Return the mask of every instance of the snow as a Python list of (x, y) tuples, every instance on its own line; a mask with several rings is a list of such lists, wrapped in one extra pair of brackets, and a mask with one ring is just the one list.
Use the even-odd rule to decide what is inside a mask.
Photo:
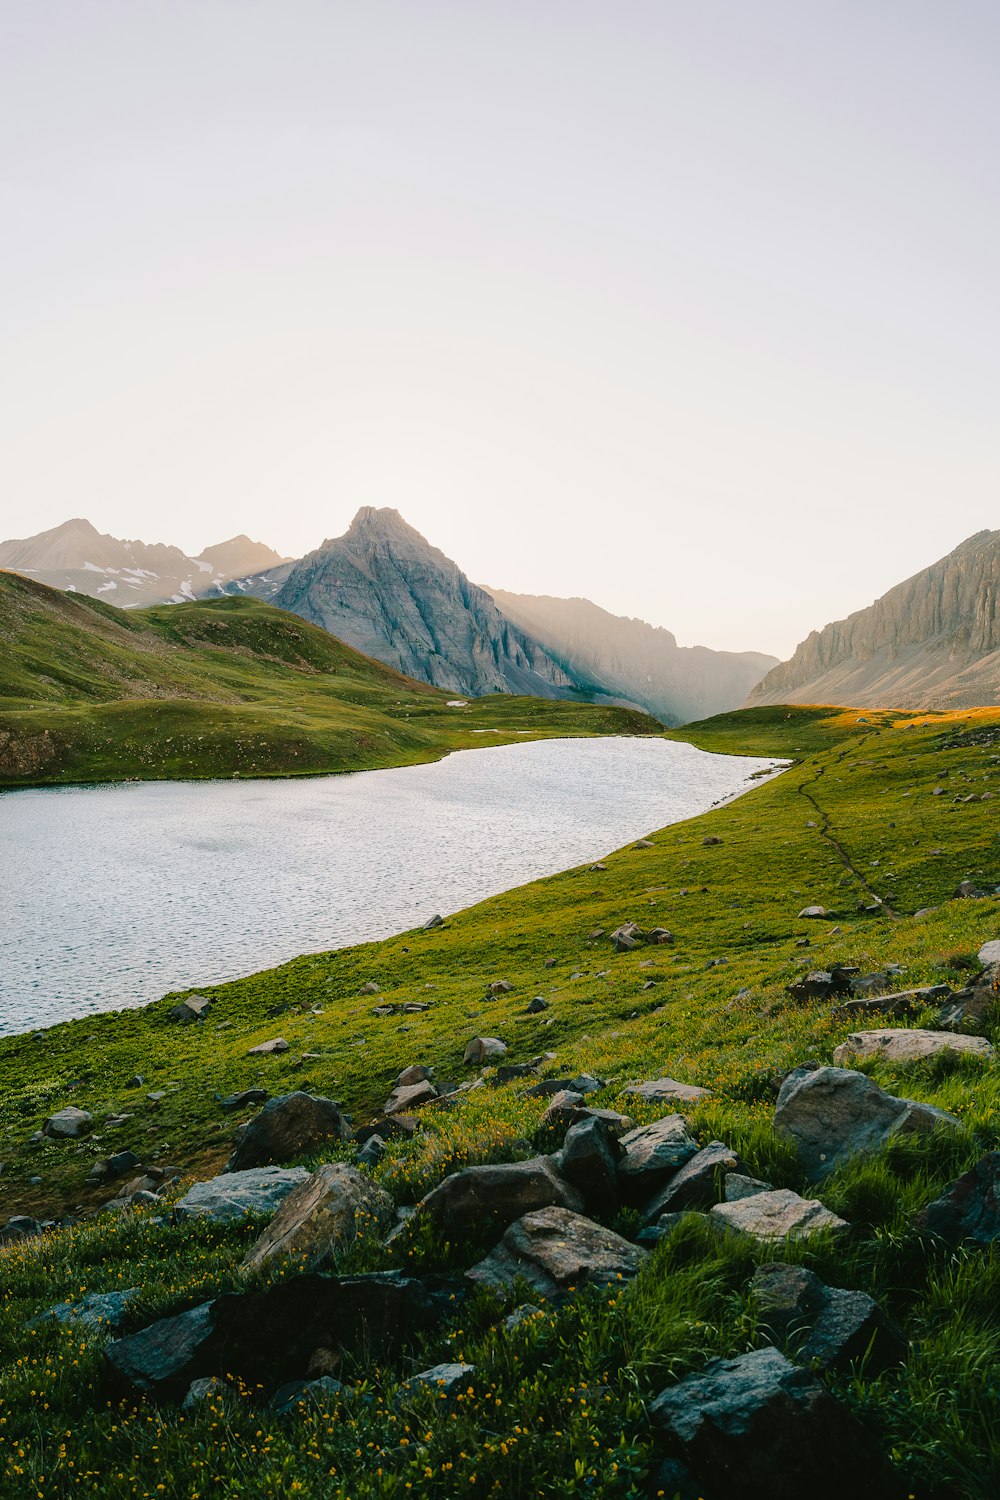
[(118, 585), (116, 581), (111, 579), (106, 579), (99, 587), (97, 591), (99, 594), (115, 590), (117, 589)]

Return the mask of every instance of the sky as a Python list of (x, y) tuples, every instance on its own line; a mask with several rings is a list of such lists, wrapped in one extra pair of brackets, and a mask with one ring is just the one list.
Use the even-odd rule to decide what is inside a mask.
[(999, 527), (1000, 259), (1000, 8), (988, 0), (210, 0), (0, 0), (0, 537), (26, 536), (80, 514), (113, 535), (176, 543), (191, 552), (242, 531), (295, 556), (344, 531), (359, 505), (392, 505), (477, 581), (520, 592), (575, 595), (673, 629), (680, 643), (788, 654), (808, 631), (864, 605), (980, 529)]

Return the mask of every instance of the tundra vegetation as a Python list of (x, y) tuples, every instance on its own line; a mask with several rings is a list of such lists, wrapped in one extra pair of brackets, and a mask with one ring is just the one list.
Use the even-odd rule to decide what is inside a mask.
[[(997, 1017), (983, 946), (1000, 938), (997, 794), (1000, 790), (1000, 710), (915, 715), (778, 706), (723, 717), (676, 733), (707, 748), (787, 756), (790, 769), (730, 804), (570, 870), (387, 941), (302, 957), (275, 970), (199, 991), (188, 1021), (170, 1018), (185, 996), (0, 1041), (0, 1222), (21, 1215), (51, 1225), (0, 1248), (0, 1492), (14, 1500), (70, 1496), (360, 1497), (737, 1495), (763, 1490), (696, 1488), (664, 1458), (665, 1395), (721, 1357), (733, 1360), (774, 1343), (753, 1276), (773, 1262), (811, 1270), (829, 1287), (872, 1296), (898, 1338), (902, 1362), (874, 1358), (874, 1343), (821, 1375), (828, 1390), (891, 1467), (891, 1479), (873, 1473), (867, 1493), (991, 1498), (1000, 1487), (996, 1368), (1000, 1359), (1000, 1252), (987, 1232), (971, 1242), (930, 1233), (922, 1211), (1000, 1144), (1000, 1072), (989, 1051), (932, 1050), (913, 1062), (866, 1054), (850, 1064), (892, 1095), (949, 1112), (949, 1128), (901, 1133), (811, 1172), (774, 1115), (781, 1082), (796, 1067), (828, 1065), (851, 1033), (878, 1026), (994, 1040)], [(182, 1218), (172, 1207), (191, 1185), (223, 1171), (239, 1127), (259, 1117), (259, 1100), (303, 1093), (334, 1101), (362, 1136), (395, 1089), (419, 1088), (423, 1068), (437, 1081), (409, 1111), (417, 1126), (385, 1131), (384, 1151), (332, 1136), (291, 1159), (299, 1167), (352, 1162), (405, 1211), (467, 1165), (515, 1163), (556, 1152), (590, 1107), (625, 1114), (636, 1127), (678, 1113), (697, 1147), (723, 1142), (744, 1176), (818, 1201), (849, 1228), (768, 1241), (721, 1231), (710, 1202), (727, 1194), (721, 1162), (642, 1256), (637, 1273), (545, 1291), (464, 1274), (493, 1253), (501, 1234), (487, 1214), (458, 1222), (420, 1211), (386, 1237), (383, 1202), (333, 1247), (313, 1283), (303, 1253), (240, 1265), (267, 1225), (263, 1219)], [(310, 1398), (281, 1409), (247, 1370), (221, 1368), (199, 1403), (121, 1393), (108, 1348), (153, 1324), (232, 1293), (257, 1295), (391, 1269), (419, 1279), (447, 1303), (439, 1316), (389, 1352), (358, 1339), (334, 1352)], [(45, 1315), (56, 1305), (129, 1290), (118, 1328)], [(134, 1204), (96, 1212), (123, 1190), (95, 1165), (127, 1151), (148, 1175)], [(635, 1250), (643, 1207), (623, 1193), (587, 1210)], [(861, 1017), (844, 1002), (921, 989), (904, 1010)], [(90, 1133), (59, 1139), (41, 1127), (67, 1107), (92, 1117)], [(825, 1455), (789, 1419), (784, 1440), (800, 1443), (823, 1490)], [(692, 1087), (689, 1100), (630, 1091), (664, 1075)], [(943, 988), (975, 992), (979, 1003), (948, 1022)], [(660, 942), (612, 938), (625, 923), (670, 934)], [(581, 1085), (559, 1108), (537, 1084)], [(427, 1383), (412, 1377), (443, 1364), (471, 1367)], [(472, 1048), (477, 1037), (503, 1041), (506, 1055)]]

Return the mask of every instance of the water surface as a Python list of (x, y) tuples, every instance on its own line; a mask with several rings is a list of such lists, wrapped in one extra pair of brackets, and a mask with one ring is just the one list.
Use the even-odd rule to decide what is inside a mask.
[(319, 778), (262, 781), (172, 782), (13, 791), (0, 796), (0, 1033), (28, 1030), (73, 1016), (141, 1004), (172, 990), (228, 980), (306, 953), (388, 936), (518, 885), (592, 858), (738, 794), (771, 761), (707, 754), (689, 745), (652, 738), (545, 740), (455, 753), (435, 764)]

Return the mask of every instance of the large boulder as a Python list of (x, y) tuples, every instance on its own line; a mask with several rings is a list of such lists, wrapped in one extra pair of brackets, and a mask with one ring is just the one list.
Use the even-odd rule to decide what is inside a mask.
[(167, 1021), (175, 1023), (187, 1024), (202, 1020), (206, 1017), (211, 1006), (211, 1000), (201, 995), (190, 995), (172, 1007), (167, 1014)]
[(648, 1125), (634, 1128), (619, 1138), (625, 1154), (618, 1167), (619, 1184), (623, 1195), (633, 1202), (641, 1202), (697, 1153), (698, 1148), (682, 1116), (675, 1114), (662, 1117)]
[(338, 1252), (365, 1233), (388, 1231), (395, 1219), (394, 1201), (369, 1175), (346, 1163), (325, 1163), (286, 1198), (275, 1216), (243, 1260), (243, 1266), (255, 1270), (278, 1256), (292, 1256), (300, 1269), (319, 1270)]
[(101, 1293), (90, 1293), (76, 1302), (66, 1301), (50, 1308), (42, 1315), (64, 1325), (99, 1332), (116, 1332), (125, 1320), (130, 1308), (140, 1295), (139, 1288)]
[(540, 1296), (550, 1296), (585, 1283), (608, 1284), (634, 1275), (640, 1268), (648, 1252), (581, 1215), (556, 1206), (529, 1213), (509, 1227), (499, 1245), (485, 1259), (465, 1273), (470, 1280), (502, 1293), (522, 1279)]
[(432, 1081), (424, 1079), (407, 1084), (398, 1084), (386, 1100), (383, 1113), (388, 1116), (397, 1113), (406, 1113), (426, 1103), (435, 1101), (438, 1097), (438, 1091)]
[(87, 1111), (74, 1107), (67, 1107), (58, 1111), (44, 1121), (42, 1128), (42, 1134), (54, 1139), (77, 1139), (89, 1134), (94, 1124), (93, 1116)]
[(978, 960), (985, 968), (994, 965), (1000, 965), (1000, 939), (996, 939), (985, 942), (978, 952)]
[(274, 1163), (285, 1163), (326, 1143), (351, 1139), (352, 1132), (336, 1104), (328, 1098), (312, 1096), (302, 1091), (270, 1099), (254, 1119), (238, 1132), (236, 1146), (227, 1166), (227, 1171), (234, 1172)]
[(446, 1178), (417, 1204), (417, 1216), (431, 1219), (444, 1230), (461, 1233), (479, 1229), (485, 1225), (506, 1226), (530, 1211), (553, 1206), (579, 1211), (584, 1207), (583, 1194), (560, 1174), (551, 1157), (540, 1156), (521, 1162), (468, 1167)]
[(917, 1218), (917, 1227), (954, 1245), (965, 1242), (984, 1247), (1000, 1240), (1000, 1151), (993, 1151), (985, 1156), (971, 1169), (952, 1182), (942, 1195), (929, 1204)]
[(204, 1217), (221, 1222), (238, 1220), (250, 1214), (272, 1216), (291, 1193), (309, 1178), (307, 1168), (270, 1166), (223, 1174), (209, 1180), (195, 1183), (174, 1206), (174, 1214), (180, 1218)]
[(807, 1200), (789, 1189), (774, 1189), (730, 1202), (717, 1203), (710, 1211), (709, 1220), (713, 1227), (721, 1231), (732, 1232), (763, 1243), (781, 1242), (791, 1237), (804, 1238), (823, 1231), (841, 1234), (849, 1228), (848, 1224), (823, 1206), (818, 1200)]
[(862, 1361), (865, 1373), (871, 1377), (905, 1361), (906, 1341), (876, 1301), (863, 1292), (830, 1287), (805, 1267), (779, 1262), (760, 1265), (752, 1280), (751, 1290), (758, 1312), (758, 1326), (799, 1363), (829, 1369), (845, 1370)]
[(800, 1067), (788, 1075), (780, 1087), (774, 1118), (776, 1128), (794, 1140), (800, 1162), (812, 1176), (823, 1176), (844, 1160), (860, 1152), (876, 1151), (898, 1134), (928, 1133), (937, 1128), (958, 1128), (957, 1118), (931, 1105), (892, 1096), (877, 1085), (874, 1080), (859, 1072), (826, 1066), (811, 1071)]
[(468, 1041), (463, 1054), (463, 1063), (467, 1065), (478, 1065), (503, 1058), (507, 1054), (508, 1048), (506, 1044), (498, 1038), (484, 1037), (478, 1037)]
[(709, 1208), (719, 1196), (719, 1185), (728, 1173), (743, 1171), (743, 1165), (735, 1152), (722, 1142), (712, 1141), (669, 1178), (644, 1209), (644, 1219), (648, 1224), (666, 1213)]
[(304, 1273), (256, 1291), (225, 1295), (175, 1317), (163, 1319), (136, 1334), (109, 1344), (105, 1354), (110, 1377), (117, 1390), (131, 1396), (146, 1394), (181, 1400), (195, 1379), (223, 1372), (271, 1394), (289, 1381), (307, 1379), (319, 1356), (333, 1349), (363, 1349), (372, 1356), (391, 1355), (425, 1333), (448, 1309), (453, 1310), (460, 1285), (429, 1286), (394, 1271), (347, 1278)]
[(920, 1029), (883, 1028), (852, 1033), (833, 1051), (833, 1062), (839, 1066), (849, 1066), (861, 1060), (877, 1059), (892, 1063), (904, 1063), (928, 1060), (943, 1052), (952, 1052), (988, 1059), (994, 1054), (991, 1044), (984, 1037)]
[(621, 1091), (627, 1095), (633, 1095), (648, 1103), (670, 1103), (674, 1102), (693, 1103), (711, 1097), (711, 1090), (687, 1084), (666, 1076), (627, 1086)]
[(732, 1500), (815, 1500), (893, 1500), (906, 1492), (858, 1419), (811, 1372), (791, 1364), (776, 1348), (763, 1348), (730, 1360), (718, 1359), (662, 1392), (650, 1405), (650, 1414), (674, 1454), (683, 1460), (713, 1494)]
[(572, 1125), (566, 1135), (563, 1147), (557, 1158), (559, 1172), (582, 1193), (588, 1210), (604, 1215), (613, 1213), (618, 1204), (617, 1167), (625, 1152), (613, 1130), (601, 1118), (587, 1117)]

